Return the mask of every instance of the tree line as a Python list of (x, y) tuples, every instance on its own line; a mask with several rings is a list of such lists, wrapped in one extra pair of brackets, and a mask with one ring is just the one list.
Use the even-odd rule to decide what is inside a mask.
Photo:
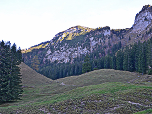
[[(133, 72), (135, 71), (143, 74), (147, 73), (148, 74), (152, 74), (152, 38), (147, 41), (143, 42), (143, 43), (139, 41), (133, 44), (122, 48), (121, 46), (121, 42), (118, 42), (120, 43), (114, 45), (108, 55), (104, 56), (103, 51), (103, 50), (98, 49), (92, 53), (85, 55), (87, 56), (82, 55), (81, 57), (75, 59), (74, 62), (75, 63), (56, 63), (58, 62), (50, 63), (48, 60), (45, 65), (45, 66), (39, 68), (38, 72), (52, 79), (64, 78), (65, 77), (75, 75), (79, 75), (86, 72), (92, 71), (98, 69), (111, 69), (128, 71)], [(102, 53), (100, 56), (101, 51)]]
[[(133, 45), (126, 46), (125, 48), (122, 48), (117, 51), (114, 55), (108, 55), (99, 59), (95, 59), (92, 61), (90, 61), (91, 65), (94, 69), (110, 69), (121, 70), (133, 72), (135, 71), (144, 74), (152, 74), (152, 38), (142, 43), (139, 41)], [(85, 64), (87, 63), (83, 63), (83, 65)], [(90, 71), (92, 70), (91, 68)], [(87, 62), (89, 62), (88, 60)], [(84, 67), (86, 67), (85, 65)]]
[(10, 42), (6, 42), (2, 41), (0, 43), (0, 103), (11, 101), (17, 100), (20, 99), (21, 93), (22, 93), (21, 80), (20, 68), (17, 66), (21, 63), (22, 57), (21, 49), (19, 48), (17, 51), (16, 46), (14, 43), (11, 47), (11, 43)]
[[(108, 50), (109, 56), (105, 58), (105, 54), (106, 55), (102, 45), (100, 45), (91, 53), (87, 54), (87, 56), (83, 55), (83, 54), (76, 58), (75, 57), (73, 63), (67, 62), (69, 63), (58, 63), (58, 61), (52, 62), (51, 62), (48, 60), (45, 61), (45, 64), (40, 64), (42, 63), (36, 54), (31, 61), (31, 64), (26, 61), (26, 65), (27, 64), (35, 70), (41, 74), (42, 74), (49, 78), (54, 79), (63, 78), (68, 76), (79, 75), (85, 72), (85, 69), (88, 69), (87, 72), (92, 71), (96, 69), (98, 69), (109, 68), (108, 64), (110, 64), (111, 63), (106, 64), (105, 60), (106, 62), (108, 57), (109, 60), (109, 57), (110, 56), (113, 56), (120, 48), (121, 50), (121, 42), (118, 42), (118, 44), (114, 44), (112, 48)], [(85, 68), (85, 66), (87, 66), (90, 68)], [(105, 65), (103, 64), (105, 63)]]

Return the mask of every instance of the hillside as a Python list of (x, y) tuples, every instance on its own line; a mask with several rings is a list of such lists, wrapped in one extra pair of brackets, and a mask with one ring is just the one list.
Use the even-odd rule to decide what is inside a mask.
[[(68, 114), (71, 113), (89, 113), (87, 114), (96, 113), (118, 113), (122, 114), (127, 113), (133, 113), (141, 111), (144, 113), (152, 112), (152, 82), (152, 75), (143, 75), (136, 73), (132, 73), (127, 71), (123, 71), (106, 69), (97, 70), (78, 76), (74, 76), (68, 77), (61, 79), (55, 80), (53, 81), (37, 73), (30, 68), (26, 65), (22, 63), (20, 66), (22, 74), (23, 85), (27, 86), (23, 88), (24, 90), (23, 96), (21, 98), (22, 100), (17, 101), (4, 104), (0, 105), (0, 113), (3, 114), (21, 114), (19, 113), (26, 114), (28, 113), (33, 114), (37, 113), (42, 114), (50, 114), (55, 113), (53, 114), (64, 113)], [(44, 80), (43, 85), (41, 80)], [(31, 83), (32, 80), (36, 80), (34, 81)], [(41, 83), (42, 85), (37, 84)]]
[(32, 86), (40, 85), (39, 86), (46, 84), (50, 84), (52, 81), (52, 80), (38, 73), (34, 70), (32, 69), (24, 63), (22, 63), (18, 66), (21, 68), (22, 81), (22, 85), (25, 87)]
[[(85, 54), (89, 54), (92, 64), (94, 63), (103, 57), (107, 57), (105, 56), (109, 55), (112, 57), (117, 55), (118, 50), (122, 50), (127, 46), (131, 49), (134, 43), (135, 44), (139, 42), (139, 41), (142, 43), (151, 39), (152, 37), (152, 6), (148, 5), (146, 5), (135, 15), (135, 20), (132, 27), (131, 28), (121, 29), (110, 29), (110, 26), (96, 28), (96, 29), (91, 28), (82, 26), (75, 26), (63, 31), (58, 33), (54, 36), (52, 40), (38, 44), (38, 45), (33, 46), (27, 50), (23, 50), (23, 56), (25, 64), (26, 64), (38, 72), (52, 79), (56, 79), (66, 77), (72, 75), (78, 75), (82, 74), (82, 65), (84, 61)], [(96, 69), (97, 65), (93, 65), (91, 70)], [(36, 63), (38, 68), (34, 68)], [(54, 70), (49, 70), (52, 69)]]

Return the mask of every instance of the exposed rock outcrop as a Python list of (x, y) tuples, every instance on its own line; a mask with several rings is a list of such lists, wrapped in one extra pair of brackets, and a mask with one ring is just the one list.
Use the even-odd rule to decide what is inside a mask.
[(152, 22), (152, 6), (148, 5), (147, 5), (145, 6), (144, 6), (140, 12), (136, 15), (135, 20), (133, 27), (133, 32), (140, 32), (145, 29), (146, 29), (147, 26), (148, 28), (148, 24), (149, 26)]

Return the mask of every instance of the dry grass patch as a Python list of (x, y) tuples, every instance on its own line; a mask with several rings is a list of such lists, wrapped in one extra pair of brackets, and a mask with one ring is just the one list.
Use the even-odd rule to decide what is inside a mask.
[(52, 80), (38, 73), (29, 67), (24, 63), (22, 63), (18, 66), (21, 68), (22, 80), (22, 84), (24, 87), (28, 87), (39, 86), (46, 84), (44, 85), (49, 84), (53, 81)]
[(73, 76), (67, 77), (60, 79), (55, 80), (60, 83), (62, 83), (62, 81), (65, 85), (78, 86), (82, 86), (95, 85), (107, 82), (125, 82), (125, 83), (129, 82), (129, 81), (134, 79), (138, 79), (140, 74), (138, 73), (131, 72), (125, 71), (116, 70), (110, 69), (99, 69), (101, 70), (97, 70), (83, 74), (78, 76)]

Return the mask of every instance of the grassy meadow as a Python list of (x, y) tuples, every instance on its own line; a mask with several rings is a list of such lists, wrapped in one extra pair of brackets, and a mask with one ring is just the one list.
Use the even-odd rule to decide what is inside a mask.
[(140, 114), (147, 114), (152, 113), (152, 75), (144, 75), (137, 73), (133, 72), (123, 71), (108, 69), (103, 69), (97, 70), (77, 76), (66, 77), (66, 78), (54, 80), (49, 79), (44, 76), (37, 73), (26, 65), (23, 62), (20, 66), (21, 70), (23, 87), (24, 92), (20, 100), (12, 102), (6, 103), (0, 105), (0, 114), (64, 114), (80, 114), (78, 113), (87, 114), (103, 114), (108, 113), (133, 114), (131, 113)]

